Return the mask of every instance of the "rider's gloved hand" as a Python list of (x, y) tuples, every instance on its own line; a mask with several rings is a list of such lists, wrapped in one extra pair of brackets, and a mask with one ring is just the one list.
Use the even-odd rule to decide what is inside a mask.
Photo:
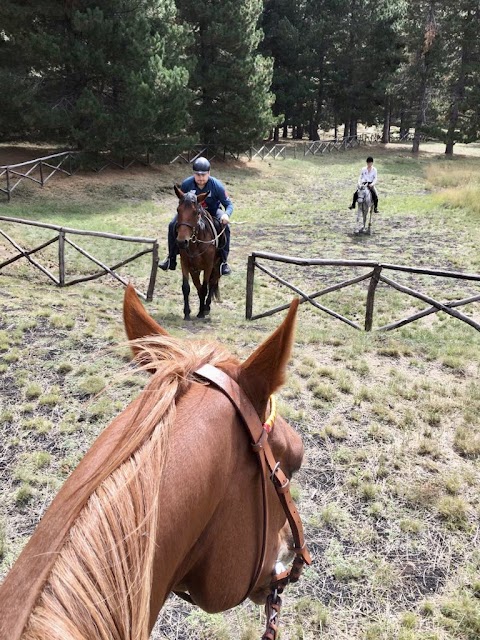
[(221, 218), (221, 222), (223, 225), (227, 225), (229, 222), (229, 216), (225, 213), (224, 213)]

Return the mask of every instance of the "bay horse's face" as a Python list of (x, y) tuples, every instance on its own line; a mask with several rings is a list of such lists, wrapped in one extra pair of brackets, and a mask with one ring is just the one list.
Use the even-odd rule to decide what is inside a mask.
[(175, 191), (179, 200), (179, 204), (177, 208), (177, 234), (176, 239), (179, 249), (187, 249), (190, 241), (195, 241), (197, 229), (201, 223), (201, 218), (203, 210), (201, 203), (208, 197), (209, 193), (200, 194), (198, 197), (193, 190), (184, 194), (176, 184)]

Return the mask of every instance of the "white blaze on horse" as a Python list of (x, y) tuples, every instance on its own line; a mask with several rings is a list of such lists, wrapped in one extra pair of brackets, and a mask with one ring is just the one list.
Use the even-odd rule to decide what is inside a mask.
[(362, 233), (370, 235), (371, 231), (372, 215), (374, 204), (372, 194), (366, 182), (358, 185), (357, 194), (358, 194), (357, 207), (357, 211), (355, 231), (357, 235)]
[[(310, 563), (300, 520), (289, 492), (289, 479), (302, 463), (303, 449), (301, 438), (276, 412), (272, 393), (283, 383), (293, 340), (297, 301), (293, 302), (284, 323), (242, 364), (218, 344), (174, 339), (147, 314), (130, 285), (125, 293), (124, 322), (138, 366), (153, 375), (143, 392), (104, 430), (57, 495), (0, 588), (0, 640), (147, 640), (169, 592), (176, 591), (208, 612), (226, 611), (248, 597), (258, 603), (267, 601), (267, 626), (263, 639), (275, 640), (281, 590), (299, 577), (304, 563)], [(294, 558), (293, 565), (289, 571), (281, 565)]]

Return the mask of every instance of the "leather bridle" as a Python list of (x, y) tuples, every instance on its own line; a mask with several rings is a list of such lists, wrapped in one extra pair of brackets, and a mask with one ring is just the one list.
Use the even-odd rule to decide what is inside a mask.
[(281, 602), (279, 595), (290, 582), (297, 582), (302, 572), (304, 564), (311, 565), (311, 558), (305, 542), (302, 523), (290, 493), (289, 480), (280, 467), (280, 463), (276, 461), (268, 440), (269, 433), (274, 429), (275, 413), (275, 400), (271, 398), (271, 412), (269, 418), (263, 424), (249, 399), (239, 385), (230, 376), (208, 363), (196, 370), (195, 374), (202, 380), (207, 381), (219, 389), (232, 403), (240, 417), (250, 437), (253, 451), (257, 454), (262, 472), (263, 518), (263, 540), (258, 562), (249, 587), (242, 601), (250, 595), (257, 587), (264, 568), (268, 527), (267, 488), (267, 478), (270, 477), (289, 523), (293, 536), (295, 557), (291, 568), (275, 574), (272, 579), (265, 607), (267, 617), (266, 628), (261, 640), (276, 640)]
[[(188, 242), (209, 245), (214, 245), (217, 249), (219, 245), (219, 239), (224, 232), (224, 229), (218, 233), (208, 211), (198, 204), (197, 195), (193, 192), (189, 192), (182, 198), (181, 202), (188, 202), (193, 205), (195, 214), (197, 215), (197, 221), (193, 225), (187, 222), (177, 222), (175, 227), (186, 226), (192, 230), (192, 234)], [(211, 240), (201, 240), (197, 238), (197, 227), (202, 217), (205, 224), (210, 227), (213, 237)], [(205, 249), (200, 255), (208, 249)]]

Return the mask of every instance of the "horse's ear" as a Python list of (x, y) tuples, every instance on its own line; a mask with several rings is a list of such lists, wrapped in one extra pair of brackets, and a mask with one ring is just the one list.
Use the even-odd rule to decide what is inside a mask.
[(179, 184), (175, 183), (174, 186), (174, 190), (179, 200), (180, 200), (185, 197), (183, 196), (185, 195), (182, 191)]
[(270, 337), (256, 349), (252, 355), (242, 364), (239, 379), (239, 383), (252, 401), (260, 416), (263, 419), (269, 396), (284, 383), (286, 375), (286, 367), (290, 357), (294, 336), (296, 316), (299, 300), (295, 298), (291, 304), (286, 318)]
[(197, 197), (197, 202), (200, 204), (206, 200), (210, 195), (210, 192), (206, 192), (206, 193), (199, 194)]
[[(139, 299), (134, 287), (129, 283), (125, 292), (124, 299), (123, 314), (125, 329), (129, 340), (133, 340), (144, 337), (154, 335), (169, 335), (145, 310)], [(138, 351), (133, 345), (132, 350), (135, 356)]]

